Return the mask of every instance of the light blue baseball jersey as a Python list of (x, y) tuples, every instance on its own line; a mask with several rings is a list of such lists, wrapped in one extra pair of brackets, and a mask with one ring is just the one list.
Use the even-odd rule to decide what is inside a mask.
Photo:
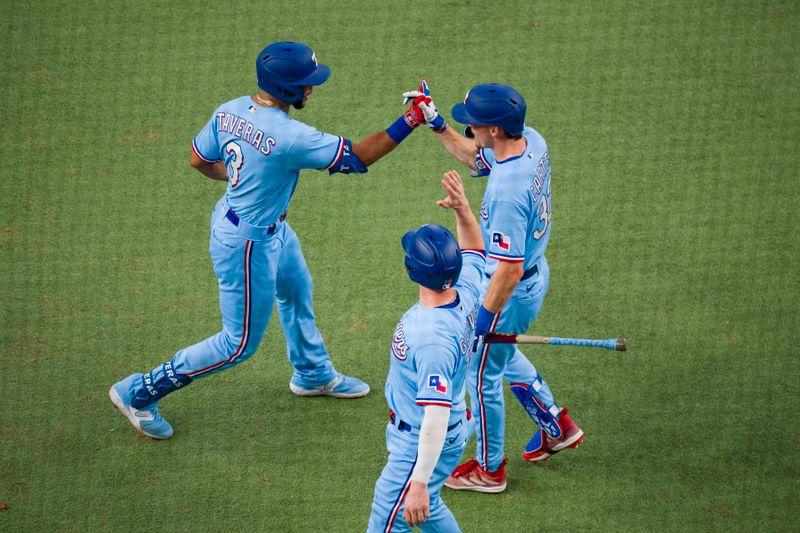
[(463, 264), (459, 280), (455, 286), (457, 297), (451, 304), (438, 307), (424, 307), (418, 302), (404, 314), (396, 328), (391, 348), (391, 362), (385, 389), (385, 395), (390, 409), (403, 421), (418, 429), (421, 425), (424, 405), (441, 405), (451, 408), (449, 426), (464, 418), (466, 410), (464, 386), (466, 369), (475, 327), (475, 319), (486, 260), (484, 251), (462, 250)]
[(298, 181), (300, 169), (330, 169), (342, 158), (344, 138), (324, 133), (291, 118), (279, 108), (259, 106), (247, 95), (222, 104), (212, 115), (209, 121), (193, 140), (193, 149), (200, 158), (207, 162), (223, 161), (228, 172), (227, 204), (240, 218), (253, 225), (264, 226), (277, 222), (281, 214), (286, 211)]
[(544, 255), (550, 233), (551, 205), (551, 171), (549, 155), (545, 141), (541, 135), (532, 128), (526, 127), (522, 133), (528, 145), (522, 155), (509, 158), (503, 161), (497, 161), (491, 149), (486, 148), (480, 149), (476, 161), (480, 172), (489, 171), (489, 178), (480, 210), (481, 228), (489, 258), (486, 271), (490, 274), (495, 271), (499, 260), (523, 263), (524, 269), (528, 270), (538, 263)]

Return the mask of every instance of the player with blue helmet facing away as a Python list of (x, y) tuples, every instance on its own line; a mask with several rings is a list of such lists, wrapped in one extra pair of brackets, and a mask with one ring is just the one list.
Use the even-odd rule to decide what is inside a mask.
[(405, 532), (416, 526), (426, 532), (455, 533), (461, 531), (453, 515), (441, 499), (440, 492), (445, 480), (457, 464), (464, 450), (468, 436), (464, 387), (485, 263), (485, 252), (479, 224), (471, 212), (459, 174), (450, 170), (441, 181), (449, 196), (436, 204), (454, 211), (458, 240), (445, 227), (430, 224), (406, 233), (402, 240), (408, 277), (419, 286), (419, 301), (404, 314), (396, 328), (389, 353), (390, 364), (385, 390), (389, 411), (386, 439), (389, 458), (376, 484), (367, 533)]
[(108, 395), (139, 432), (155, 439), (169, 438), (174, 431), (157, 410), (158, 400), (198, 379), (232, 367), (249, 358), (257, 349), (271, 317), (273, 302), (277, 299), (279, 316), (287, 343), (288, 358), (294, 368), (289, 389), (298, 396), (330, 396), (353, 399), (367, 395), (370, 387), (361, 380), (343, 375), (335, 370), (315, 321), (312, 305), (312, 280), (296, 234), (285, 217), (302, 168), (344, 173), (359, 173), (392, 150), (424, 120), (419, 107), (412, 106), (386, 130), (370, 135), (357, 144), (343, 137), (324, 133), (289, 117), (290, 106), (301, 110), (316, 87), (326, 82), (331, 69), (318, 61), (313, 51), (305, 43), (279, 42), (266, 46), (257, 57), (256, 69), (259, 92), (253, 96), (243, 96), (220, 105), (193, 140), (189, 164), (210, 179), (228, 182), (226, 191), (212, 212), (209, 252), (219, 284), (222, 331), (206, 340), (178, 351), (171, 359), (145, 374), (133, 374), (112, 386)]
[(452, 107), (452, 118), (467, 126), (465, 137), (448, 127), (431, 100), (427, 82), (423, 81), (422, 90), (403, 94), (422, 110), (426, 121), (452, 155), (471, 169), (474, 175), (489, 176), (480, 211), (482, 233), (489, 257), (482, 289), (482, 303), (477, 314), (476, 333), (473, 349), (476, 353), (468, 372), (468, 385), (477, 436), (477, 457), (460, 465), (446, 482), (449, 488), (485, 492), (501, 492), (506, 486), (504, 443), (505, 418), (502, 379), (507, 379), (515, 396), (538, 426), (523, 453), (525, 461), (540, 461), (563, 449), (576, 447), (583, 441), (584, 433), (570, 418), (566, 409), (556, 404), (549, 386), (515, 344), (487, 344), (482, 341), (487, 333), (496, 331), (513, 334), (525, 333), (537, 316), (548, 288), (549, 272), (545, 252), (551, 229), (551, 174), (549, 153), (544, 139), (536, 130), (525, 125), (526, 103), (521, 94), (512, 87), (496, 83), (481, 84), (471, 88), (463, 102)]

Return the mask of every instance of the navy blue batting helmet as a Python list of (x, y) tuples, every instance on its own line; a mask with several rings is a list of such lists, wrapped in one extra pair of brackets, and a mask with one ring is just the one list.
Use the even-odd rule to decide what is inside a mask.
[(453, 118), (463, 124), (488, 125), (499, 126), (509, 134), (514, 136), (522, 134), (524, 126), (526, 110), (526, 103), (521, 94), (510, 86), (497, 83), (476, 85), (467, 94), (463, 103), (455, 104), (450, 112)]
[(262, 50), (257, 59), (256, 65), (258, 85), (262, 90), (288, 104), (294, 104), (300, 102), (304, 97), (304, 91), (303, 87), (321, 85), (327, 80), (330, 74), (330, 68), (324, 64), (319, 64), (312, 49), (303, 43), (286, 41), (269, 44)]
[(429, 224), (406, 233), (402, 239), (402, 246), (406, 253), (405, 264), (408, 275), (411, 280), (430, 289), (437, 290), (444, 290), (453, 286), (458, 280), (462, 266), (462, 257), (461, 250), (456, 239), (448, 229), (436, 224)]

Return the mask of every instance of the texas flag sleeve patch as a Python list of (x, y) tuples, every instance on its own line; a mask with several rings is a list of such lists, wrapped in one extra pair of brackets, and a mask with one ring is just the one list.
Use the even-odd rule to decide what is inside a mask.
[(502, 250), (506, 251), (510, 250), (511, 241), (510, 237), (507, 236), (500, 232), (492, 232), (492, 243)]
[(443, 394), (447, 394), (448, 391), (447, 387), (447, 383), (444, 377), (438, 374), (432, 374), (428, 376), (428, 388), (432, 389), (439, 393)]

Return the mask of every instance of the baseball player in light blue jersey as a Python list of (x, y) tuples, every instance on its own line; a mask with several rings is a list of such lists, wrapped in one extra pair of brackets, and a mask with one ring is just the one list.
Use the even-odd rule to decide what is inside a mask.
[(370, 165), (388, 153), (425, 120), (418, 107), (413, 106), (385, 131), (380, 131), (355, 144), (343, 137), (322, 133), (288, 116), (290, 107), (303, 108), (315, 87), (326, 82), (331, 70), (319, 62), (309, 46), (294, 42), (270, 43), (257, 57), (256, 66), (259, 94), (237, 98), (221, 105), (194, 139), (189, 164), (211, 179), (227, 181), (227, 192), (216, 204), (211, 218), (210, 255), (219, 284), (222, 331), (197, 344), (181, 349), (168, 361), (143, 374), (133, 374), (112, 386), (108, 395), (139, 432), (154, 439), (168, 439), (174, 431), (157, 409), (158, 400), (195, 380), (235, 366), (255, 353), (269, 322), (275, 297), (287, 344), (288, 356), (294, 370), (289, 389), (298, 396), (365, 397), (370, 386), (357, 379), (336, 372), (316, 325), (312, 305), (312, 281), (295, 232), (284, 219), (302, 168), (344, 173), (365, 173)]
[(527, 461), (540, 461), (561, 450), (579, 446), (585, 435), (568, 415), (567, 409), (558, 406), (548, 385), (516, 345), (489, 345), (481, 342), (486, 333), (496, 331), (513, 334), (525, 333), (537, 316), (548, 288), (549, 272), (545, 251), (551, 228), (551, 174), (549, 153), (543, 137), (532, 128), (525, 126), (526, 104), (521, 94), (509, 86), (494, 83), (478, 85), (469, 91), (464, 101), (451, 109), (454, 119), (468, 126), (464, 137), (448, 127), (431, 100), (427, 85), (424, 81), (421, 90), (404, 93), (422, 109), (427, 122), (451, 154), (478, 174), (489, 177), (480, 211), (482, 233), (489, 258), (482, 290), (482, 303), (477, 316), (474, 349), (477, 353), (469, 369), (468, 380), (477, 437), (477, 457), (459, 466), (445, 483), (450, 488), (494, 493), (503, 491), (506, 486), (504, 443), (505, 416), (502, 383), (503, 376), (510, 382), (513, 393), (539, 427), (525, 448), (523, 458)]
[(427, 532), (453, 533), (461, 531), (453, 515), (440, 498), (442, 485), (461, 457), (468, 437), (464, 388), (467, 360), (470, 356), (481, 285), (484, 277), (485, 255), (480, 228), (469, 207), (460, 177), (454, 170), (446, 173), (442, 183), (449, 196), (436, 204), (453, 210), (456, 217), (458, 242), (446, 228), (431, 224), (405, 234), (401, 242), (406, 253), (405, 264), (409, 278), (419, 285), (419, 301), (404, 314), (395, 331), (390, 352), (390, 366), (385, 389), (390, 418), (386, 433), (388, 461), (376, 484), (367, 533), (405, 532), (416, 526)]

